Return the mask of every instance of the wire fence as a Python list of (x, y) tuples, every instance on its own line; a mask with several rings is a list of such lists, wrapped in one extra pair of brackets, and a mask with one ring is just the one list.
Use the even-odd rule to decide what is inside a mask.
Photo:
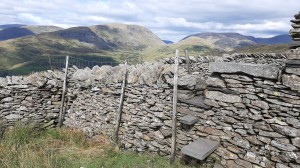
[[(50, 70), (62, 70), (65, 68), (66, 60), (66, 56), (56, 55), (47, 55), (49, 56), (40, 57), (40, 58), (33, 61), (29, 61), (25, 64), (21, 66), (3, 70), (0, 69), (0, 77), (10, 76), (17, 75), (27, 75), (31, 73), (36, 72)], [(69, 56), (69, 67), (75, 66), (80, 69), (87, 68), (85, 67), (92, 68), (95, 66), (99, 66), (100, 67), (106, 65), (112, 66), (116, 66), (120, 64), (113, 59), (108, 57), (94, 56)]]
[[(69, 67), (75, 66), (80, 69), (87, 68), (93, 68), (94, 66), (98, 66), (100, 67), (104, 65), (115, 66), (119, 65), (120, 64), (114, 61), (100, 61), (89, 59), (80, 58), (71, 56), (70, 58), (69, 56)], [(66, 64), (65, 57), (58, 57), (60, 58), (50, 59), (49, 60), (49, 65), (51, 70), (56, 69), (56, 70), (60, 70), (64, 68), (65, 68), (65, 62)]]

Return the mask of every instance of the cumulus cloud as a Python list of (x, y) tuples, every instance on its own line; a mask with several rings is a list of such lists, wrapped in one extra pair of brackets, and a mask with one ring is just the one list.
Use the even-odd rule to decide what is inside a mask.
[(23, 24), (48, 25), (54, 25), (66, 27), (86, 25), (90, 25), (105, 24), (115, 22), (138, 24), (147, 27), (163, 39), (176, 41), (188, 35), (203, 32), (238, 32), (246, 35), (265, 36), (270, 36), (282, 33), (287, 33), (290, 28), (289, 20), (294, 16), (292, 15), (298, 12), (298, 0), (242, 0), (225, 0), (221, 1), (201, 0), (190, 0), (188, 1), (176, 0), (113, 0), (17, 0), (13, 1), (9, 0), (2, 0), (0, 4), (0, 24), (20, 23)]

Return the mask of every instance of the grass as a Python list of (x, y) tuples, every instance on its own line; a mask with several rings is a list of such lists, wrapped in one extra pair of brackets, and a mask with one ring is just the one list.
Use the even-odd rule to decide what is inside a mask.
[(3, 168), (53, 168), (110, 168), (157, 168), (155, 167), (164, 168), (188, 168), (189, 166), (183, 164), (178, 160), (171, 166), (166, 158), (154, 154), (146, 153), (123, 152), (116, 147), (104, 136), (98, 136), (90, 139), (85, 136), (83, 132), (77, 130), (64, 128), (56, 129), (42, 130), (38, 129), (33, 126), (25, 126), (21, 124), (17, 124), (14, 129), (5, 131), (4, 135), (0, 141), (0, 167)]

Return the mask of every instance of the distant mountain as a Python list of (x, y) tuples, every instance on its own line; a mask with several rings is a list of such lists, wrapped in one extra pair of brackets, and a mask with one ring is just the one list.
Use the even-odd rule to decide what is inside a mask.
[(177, 43), (182, 44), (191, 44), (195, 45), (206, 46), (213, 49), (217, 49), (226, 51), (230, 51), (236, 48), (241, 47), (253, 45), (257, 44), (254, 41), (250, 40), (244, 36), (240, 34), (236, 33), (214, 33), (210, 32), (208, 33), (200, 33), (188, 36), (184, 38), (180, 41)]
[(178, 42), (179, 44), (183, 43), (184, 44), (189, 43), (189, 44), (205, 46), (212, 48), (219, 49), (225, 51), (231, 51), (238, 48), (256, 45), (267, 44), (265, 45), (284, 44), (288, 44), (292, 42), (292, 38), (288, 35), (280, 35), (269, 38), (258, 38), (251, 36), (246, 36), (236, 33), (200, 33), (192, 35), (191, 35), (184, 38), (180, 41)]
[(175, 42), (168, 40), (161, 40), (166, 44), (173, 44)]
[(256, 38), (252, 36), (246, 36), (236, 33), (215, 33), (209, 32), (207, 33), (201, 33), (190, 35), (184, 38), (178, 42), (164, 46), (159, 46), (153, 49), (147, 50), (143, 53), (143, 57), (147, 60), (151, 61), (163, 57), (170, 57), (174, 56), (175, 50), (178, 49), (182, 52), (180, 53), (183, 54), (182, 51), (187, 50), (190, 55), (221, 55), (224, 53), (249, 53), (256, 52), (254, 53), (265, 52), (271, 52), (278, 53), (287, 51), (291, 42), (291, 38), (287, 35), (281, 35), (270, 38)]
[(286, 51), (288, 51), (291, 46), (288, 44), (275, 44), (271, 45), (263, 44), (258, 44), (260, 45), (256, 45), (244, 47), (238, 48), (234, 50), (229, 52), (229, 54), (238, 53), (286, 53)]
[(4, 25), (0, 25), (0, 30), (2, 30), (7, 28), (16, 27), (20, 27), (25, 26), (27, 25), (19, 24), (8, 24)]
[(258, 44), (286, 44), (292, 43), (293, 41), (290, 35), (286, 34), (282, 34), (284, 35), (279, 35), (269, 38), (256, 38), (252, 36), (244, 36), (247, 38), (250, 40), (251, 40), (257, 43)]
[(34, 33), (29, 30), (25, 28), (19, 27), (9, 27), (11, 28), (7, 28), (0, 31), (0, 41), (11, 39), (17, 38), (30, 35), (34, 35)]
[(34, 26), (24, 26), (21, 28), (25, 28), (32, 32), (32, 33), (37, 34), (52, 32), (60, 30), (63, 30), (63, 28), (55, 26), (46, 26), (40, 25), (36, 26), (36, 25)]
[(2, 27), (7, 27), (1, 30), (0, 31), (0, 41), (12, 39), (21, 37), (25, 36), (41, 34), (42, 33), (51, 32), (59, 30), (62, 30), (62, 28), (54, 26), (34, 26), (16, 25), (6, 25)]
[[(63, 55), (86, 56), (90, 55), (97, 56), (104, 56), (109, 57), (113, 60), (118, 61), (122, 60), (126, 56), (136, 55), (135, 53), (143, 51), (145, 49), (165, 45), (162, 40), (145, 27), (135, 25), (115, 24), (110, 24), (108, 25), (99, 25), (87, 27), (77, 27), (45, 33), (32, 36), (27, 36), (9, 40), (1, 41), (0, 44), (0, 69), (8, 69), (14, 65), (30, 61), (47, 61), (47, 55)], [(27, 26), (27, 30), (31, 30)], [(25, 32), (26, 34), (31, 32)], [(32, 32), (34, 32), (31, 27)]]
[[(275, 49), (272, 44), (289, 43), (290, 38), (286, 35), (282, 35), (271, 38), (257, 38), (250, 36), (246, 36), (236, 33), (200, 33), (188, 36), (184, 38), (179, 42), (173, 43), (167, 40), (162, 41), (159, 37), (146, 28), (138, 25), (114, 24), (107, 25), (98, 25), (86, 27), (84, 26), (65, 29), (53, 26), (36, 26), (14, 25), (4, 25), (0, 26), (0, 70), (11, 70), (17, 67), (20, 72), (26, 71), (31, 72), (33, 67), (39, 66), (44, 69), (49, 65), (47, 56), (51, 55), (56, 57), (68, 55), (88, 58), (92, 60), (100, 58), (115, 62), (131, 59), (132, 63), (140, 62), (138, 60), (150, 61), (164, 57), (174, 56), (176, 48), (180, 50), (181, 56), (186, 49), (189, 55), (204, 55), (211, 54), (216, 55), (231, 52), (265, 51), (278, 52), (285, 50), (289, 46), (285, 45), (277, 45)], [(269, 45), (263, 46), (260, 44), (267, 44)], [(167, 46), (165, 43), (169, 43)]]

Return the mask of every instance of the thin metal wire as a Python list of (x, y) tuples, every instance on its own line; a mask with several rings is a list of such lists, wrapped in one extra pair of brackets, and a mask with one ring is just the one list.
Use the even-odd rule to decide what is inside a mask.
[[(99, 66), (100, 67), (105, 65), (114, 66), (118, 65), (118, 63), (110, 61), (103, 61), (91, 60), (91, 58), (89, 58), (85, 59), (81, 57), (82, 58), (71, 56), (69, 58), (69, 67), (75, 66), (76, 67), (82, 69), (87, 67), (92, 68), (95, 66)], [(61, 70), (64, 68), (65, 64), (65, 57), (59, 56), (50, 57), (52, 58), (51, 63), (52, 68), (56, 70)]]

